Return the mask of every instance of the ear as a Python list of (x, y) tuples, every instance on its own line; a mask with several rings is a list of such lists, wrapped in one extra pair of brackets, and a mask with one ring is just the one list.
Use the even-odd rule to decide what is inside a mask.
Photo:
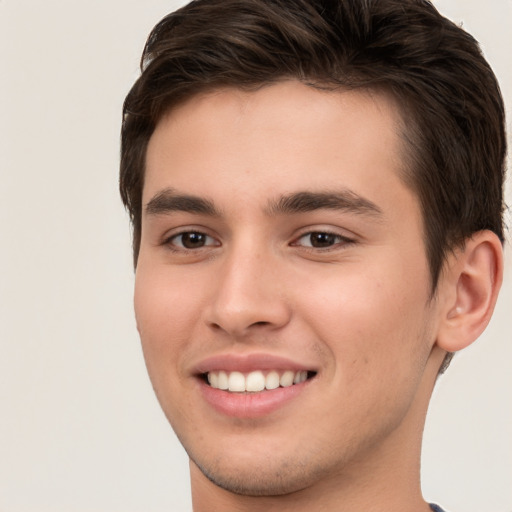
[(466, 347), (476, 340), (486, 327), (492, 315), (503, 279), (503, 251), (501, 242), (495, 233), (485, 230), (476, 233), (468, 240), (463, 248), (455, 250), (447, 259), (440, 282), (442, 302), (441, 321), (438, 332), (437, 345), (447, 352), (455, 352)]

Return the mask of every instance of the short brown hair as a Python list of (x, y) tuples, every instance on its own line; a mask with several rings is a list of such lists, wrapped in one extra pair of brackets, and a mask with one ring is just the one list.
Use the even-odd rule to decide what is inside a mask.
[(447, 252), (479, 230), (490, 229), (503, 241), (503, 189), (506, 147), (504, 108), (497, 80), (472, 36), (438, 13), (429, 1), (421, 0), (196, 0), (162, 19), (149, 35), (141, 61), (141, 75), (125, 99), (123, 111), (120, 182), (121, 196), (132, 220), (134, 261), (136, 265), (141, 235), (142, 195), (147, 144), (158, 122), (173, 106), (201, 92), (226, 86), (250, 89), (285, 79), (295, 79), (315, 87), (383, 90), (394, 97), (401, 109), (407, 161), (405, 181), (418, 196), (423, 214), (426, 249), (434, 290)]

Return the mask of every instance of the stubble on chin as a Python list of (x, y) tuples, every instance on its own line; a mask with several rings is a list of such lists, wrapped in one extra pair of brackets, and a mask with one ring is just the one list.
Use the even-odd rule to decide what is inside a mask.
[(191, 458), (191, 461), (209, 481), (218, 487), (236, 495), (252, 497), (267, 497), (288, 495), (302, 491), (310, 487), (315, 483), (325, 478), (330, 471), (317, 462), (301, 460), (295, 457), (291, 460), (270, 460), (270, 454), (268, 468), (262, 468), (260, 462), (259, 467), (249, 464), (242, 468), (233, 467), (227, 469), (225, 461), (222, 465), (217, 462), (205, 464)]

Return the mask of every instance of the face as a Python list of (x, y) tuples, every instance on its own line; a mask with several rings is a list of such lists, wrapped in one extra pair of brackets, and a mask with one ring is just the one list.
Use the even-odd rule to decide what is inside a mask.
[[(383, 96), (360, 92), (324, 92), (290, 81), (249, 92), (227, 89), (195, 97), (172, 112), (159, 123), (149, 143), (143, 199), (142, 236), (136, 276), (135, 312), (149, 374), (161, 406), (195, 466), (220, 486), (238, 493), (266, 495), (288, 493), (352, 471), (356, 466), (386, 464), (402, 450), (403, 436), (416, 429), (416, 403), (425, 386), (425, 372), (435, 339), (437, 308), (430, 299), (430, 281), (417, 198), (400, 180), (402, 151), (396, 107)], [(399, 431), (402, 443), (392, 443)]]

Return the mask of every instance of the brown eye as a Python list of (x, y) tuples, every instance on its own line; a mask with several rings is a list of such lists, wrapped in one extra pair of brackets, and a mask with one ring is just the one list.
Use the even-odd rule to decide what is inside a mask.
[(318, 231), (307, 233), (301, 236), (293, 245), (317, 249), (326, 249), (340, 247), (340, 248), (353, 243), (354, 241), (341, 235), (328, 232)]
[(340, 237), (336, 235), (330, 233), (316, 232), (308, 234), (309, 238), (310, 246), (317, 248), (329, 247), (339, 242)]
[(203, 233), (199, 232), (192, 232), (184, 232), (174, 236), (170, 240), (171, 244), (180, 248), (189, 249), (198, 249), (207, 246), (216, 245), (215, 240), (211, 237)]

